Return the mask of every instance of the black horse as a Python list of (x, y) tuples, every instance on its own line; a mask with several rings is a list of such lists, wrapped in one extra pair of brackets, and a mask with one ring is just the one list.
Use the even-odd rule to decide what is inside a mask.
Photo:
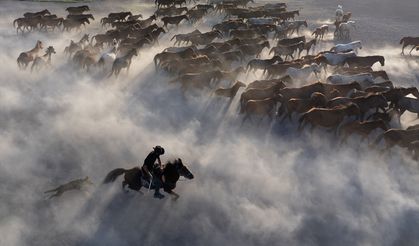
[[(177, 159), (172, 162), (168, 162), (165, 164), (163, 166), (160, 179), (163, 181), (163, 187), (164, 191), (172, 195), (175, 200), (180, 196), (172, 190), (175, 189), (177, 181), (179, 180), (180, 176), (182, 176), (188, 179), (193, 179), (194, 176), (183, 163), (181, 159)], [(139, 167), (135, 167), (130, 169), (117, 168), (108, 173), (103, 182), (103, 183), (107, 183), (114, 182), (120, 175), (124, 174), (124, 180), (122, 183), (122, 187), (124, 190), (126, 185), (131, 189), (136, 191), (140, 191), (143, 186), (147, 188), (153, 189), (155, 188), (152, 183), (151, 186), (148, 180), (142, 176), (142, 172)]]

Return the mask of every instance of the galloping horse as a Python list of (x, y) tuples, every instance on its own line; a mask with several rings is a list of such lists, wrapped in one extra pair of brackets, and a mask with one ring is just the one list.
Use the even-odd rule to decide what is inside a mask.
[(34, 48), (29, 51), (26, 52), (22, 52), (17, 59), (17, 63), (20, 69), (21, 68), (26, 68), (30, 62), (34, 60), (38, 55), (38, 54), (41, 50), (42, 52), (43, 46), (42, 42), (38, 40)]
[[(180, 196), (172, 190), (175, 189), (177, 181), (179, 180), (180, 176), (182, 176), (188, 179), (192, 179), (195, 177), (182, 162), (180, 158), (172, 162), (168, 162), (163, 166), (161, 179), (163, 184), (164, 191), (172, 195), (175, 200)], [(130, 169), (117, 168), (108, 173), (103, 182), (103, 183), (107, 183), (114, 182), (118, 176), (124, 174), (124, 180), (122, 183), (122, 188), (125, 189), (125, 186), (133, 190), (138, 191), (143, 187), (154, 189), (153, 183), (151, 186), (148, 180), (142, 176), (142, 172), (139, 167), (135, 167)]]

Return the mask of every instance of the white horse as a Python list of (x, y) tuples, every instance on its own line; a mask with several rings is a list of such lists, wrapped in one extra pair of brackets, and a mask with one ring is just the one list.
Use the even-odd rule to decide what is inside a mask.
[(340, 53), (335, 53), (325, 52), (327, 53), (323, 53), (323, 55), (327, 60), (329, 65), (335, 66), (338, 65), (343, 65), (344, 61), (349, 57), (354, 57), (358, 56), (354, 53), (356, 52)]
[(301, 68), (298, 68), (290, 67), (287, 69), (285, 74), (290, 76), (292, 79), (293, 80), (307, 80), (311, 74), (312, 73), (313, 73), (317, 76), (321, 71), (321, 68), (318, 64), (314, 63), (310, 64), (312, 65), (305, 65)]
[(351, 28), (356, 29), (355, 21), (347, 21), (349, 22), (341, 23), (339, 26), (337, 34), (339, 38), (344, 39), (350, 39), (350, 30)]
[(342, 5), (338, 5), (338, 6), (335, 13), (336, 19), (336, 21), (340, 21), (338, 22), (342, 21), (342, 18), (344, 14), (343, 10), (343, 6)]
[(338, 74), (332, 75), (327, 78), (327, 81), (331, 83), (332, 84), (348, 84), (353, 82), (357, 82), (362, 86), (360, 87), (365, 88), (374, 85), (375, 81), (373, 75), (369, 73), (359, 73), (361, 74), (349, 75), (344, 75)]
[(333, 47), (329, 50), (337, 53), (344, 52), (348, 52), (353, 51), (356, 53), (358, 48), (361, 49), (362, 49), (362, 46), (361, 41), (355, 41), (345, 44), (338, 44)]
[(98, 62), (98, 65), (107, 70), (110, 70), (117, 56), (117, 52), (119, 44), (114, 38), (113, 45), (113, 47), (109, 50), (108, 51), (103, 53), (100, 58)]

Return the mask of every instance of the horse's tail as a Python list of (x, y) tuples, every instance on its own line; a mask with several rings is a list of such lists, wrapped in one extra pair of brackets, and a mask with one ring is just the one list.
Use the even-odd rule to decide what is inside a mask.
[(403, 37), (400, 41), (400, 44), (403, 44), (406, 38), (407, 37)]
[(17, 19), (16, 18), (13, 22), (13, 27), (16, 27), (16, 22), (19, 20)]
[(55, 188), (50, 190), (44, 191), (44, 193), (48, 193), (55, 192), (60, 188)]
[(114, 182), (117, 178), (119, 176), (125, 173), (126, 171), (126, 170), (122, 168), (119, 168), (115, 169), (108, 173), (103, 182), (104, 184)]

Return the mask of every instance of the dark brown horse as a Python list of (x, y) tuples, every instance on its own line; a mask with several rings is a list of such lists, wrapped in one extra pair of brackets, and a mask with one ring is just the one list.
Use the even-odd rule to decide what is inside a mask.
[[(180, 175), (188, 179), (193, 179), (194, 176), (183, 163), (181, 159), (177, 159), (172, 162), (168, 162), (163, 166), (160, 179), (162, 180), (163, 186), (164, 191), (172, 195), (174, 199), (178, 199), (179, 195), (173, 191), (175, 189), (177, 181), (179, 181)], [(125, 186), (133, 190), (138, 191), (143, 187), (151, 189), (155, 188), (143, 175), (141, 170), (138, 166), (130, 169), (117, 168), (108, 173), (103, 182), (104, 183), (110, 183), (115, 181), (119, 175), (124, 174), (124, 180), (122, 183), (122, 188), (125, 189)]]
[(168, 24), (170, 24), (178, 26), (180, 22), (184, 19), (188, 21), (189, 21), (189, 19), (187, 15), (181, 15), (177, 16), (173, 16), (165, 17), (161, 18), (164, 24), (164, 27), (167, 27)]
[(408, 46), (413, 46), (413, 47), (410, 52), (412, 52), (413, 49), (419, 45), (419, 37), (403, 37), (400, 42), (403, 46), (402, 45), (402, 50), (401, 54), (404, 54), (404, 49)]
[(358, 56), (354, 57), (349, 57), (345, 59), (344, 64), (349, 64), (347, 65), (351, 68), (358, 67), (371, 67), (377, 62), (378, 62), (382, 65), (380, 66), (384, 66), (385, 62), (385, 58), (382, 56), (368, 56), (360, 57), (362, 56)]

